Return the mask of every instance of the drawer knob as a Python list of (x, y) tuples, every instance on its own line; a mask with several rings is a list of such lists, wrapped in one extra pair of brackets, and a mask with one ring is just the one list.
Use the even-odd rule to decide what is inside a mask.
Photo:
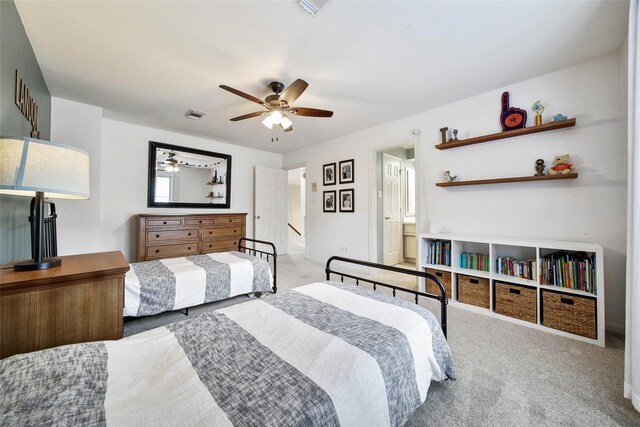
[(438, 277), (442, 277), (443, 273), (442, 275), (442, 272), (436, 272), (436, 276)]
[(155, 253), (159, 253), (159, 250), (155, 250)]
[(212, 248), (212, 245), (209, 245), (209, 248)]
[(188, 233), (188, 236), (191, 236), (192, 234), (193, 233)]
[(202, 222), (202, 220), (199, 220), (200, 225)]
[(191, 250), (191, 247), (188, 247), (188, 250)]
[(167, 221), (164, 221), (163, 224), (166, 225), (167, 223)]
[(234, 231), (232, 232), (236, 233), (238, 231), (234, 229)]
[(212, 233), (210, 230), (209, 234), (211, 235)]
[(561, 299), (560, 299), (562, 303), (572, 305), (574, 304), (574, 300), (567, 298), (561, 297)]
[(521, 293), (521, 291), (519, 289), (509, 288), (509, 291), (510, 293), (520, 295)]
[(475, 284), (479, 284), (479, 280), (477, 279), (470, 279), (470, 283)]
[(230, 220), (229, 218), (229, 222), (232, 222), (231, 218)]
[(155, 237), (158, 238), (161, 236), (158, 234), (157, 233)]

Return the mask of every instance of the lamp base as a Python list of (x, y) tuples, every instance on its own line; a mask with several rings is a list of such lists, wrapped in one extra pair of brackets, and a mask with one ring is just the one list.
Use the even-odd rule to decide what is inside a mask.
[(14, 265), (14, 271), (25, 271), (42, 270), (60, 266), (63, 261), (59, 258), (44, 258), (41, 262), (37, 262), (32, 260), (24, 262), (19, 263)]

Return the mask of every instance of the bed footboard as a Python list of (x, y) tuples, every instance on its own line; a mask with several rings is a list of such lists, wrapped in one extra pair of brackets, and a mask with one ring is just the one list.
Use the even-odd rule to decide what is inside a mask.
[[(435, 276), (429, 273), (422, 271), (412, 270), (359, 260), (337, 256), (332, 256), (326, 263), (325, 271), (327, 280), (331, 280), (331, 274), (339, 275), (343, 283), (345, 277), (356, 280), (356, 287), (361, 282), (372, 283), (374, 291), (379, 286), (392, 289), (394, 298), (397, 291), (409, 293), (415, 295), (415, 302), (417, 305), (420, 296), (437, 300), (441, 303), (441, 327), (445, 337), (447, 337), (447, 308), (448, 300), (444, 286), (440, 280)], [(413, 276), (427, 280), (431, 280), (436, 283), (440, 291), (440, 295), (433, 294), (407, 289), (399, 286), (388, 284), (372, 278), (366, 278), (342, 271), (332, 269), (331, 264), (334, 261), (343, 262), (349, 264), (354, 264)]]
[[(238, 243), (238, 251), (241, 252), (247, 253), (250, 255), (258, 256), (258, 253), (261, 259), (266, 254), (266, 261), (269, 262), (271, 256), (273, 259), (273, 285), (272, 289), (275, 294), (277, 291), (277, 253), (275, 245), (271, 242), (242, 237)], [(267, 246), (272, 250), (270, 253), (268, 249), (256, 249), (255, 244)], [(253, 248), (246, 246), (248, 242), (255, 243)]]

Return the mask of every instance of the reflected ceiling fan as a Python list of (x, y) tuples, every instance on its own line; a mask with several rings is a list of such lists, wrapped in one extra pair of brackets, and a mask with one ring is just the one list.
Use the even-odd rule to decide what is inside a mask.
[(295, 107), (291, 105), (308, 87), (308, 83), (300, 79), (298, 79), (285, 89), (283, 83), (279, 82), (272, 82), (267, 86), (275, 93), (268, 96), (263, 100), (238, 90), (225, 85), (220, 85), (219, 87), (243, 98), (261, 105), (266, 108), (266, 111), (259, 111), (232, 118), (231, 121), (238, 121), (260, 116), (267, 116), (262, 122), (267, 128), (272, 129), (274, 125), (278, 126), (287, 133), (293, 129), (292, 123), (287, 114), (312, 117), (332, 117), (333, 113), (332, 111), (311, 108), (299, 107)]

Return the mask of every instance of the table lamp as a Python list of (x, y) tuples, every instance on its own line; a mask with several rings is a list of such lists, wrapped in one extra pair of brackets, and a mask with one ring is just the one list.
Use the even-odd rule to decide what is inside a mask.
[(43, 258), (43, 230), (45, 197), (67, 199), (88, 199), (90, 186), (89, 169), (90, 163), (88, 153), (73, 147), (48, 141), (25, 137), (0, 136), (0, 193), (35, 197), (35, 221), (32, 242), (32, 253), (35, 259), (13, 265), (15, 271), (39, 270), (51, 268), (61, 265), (61, 258)]

